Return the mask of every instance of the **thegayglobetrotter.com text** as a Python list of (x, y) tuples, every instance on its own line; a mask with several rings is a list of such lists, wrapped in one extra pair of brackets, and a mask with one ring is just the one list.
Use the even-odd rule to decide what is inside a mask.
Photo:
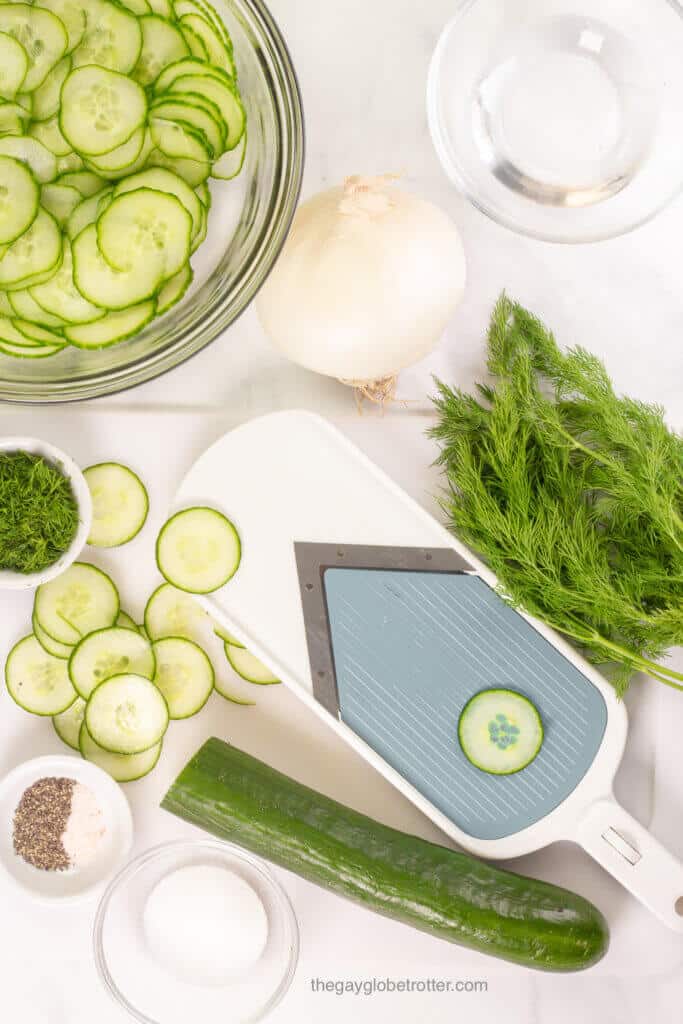
[(488, 982), (480, 979), (444, 978), (429, 977), (421, 978), (402, 977), (398, 978), (384, 977), (346, 978), (312, 977), (310, 981), (311, 992), (318, 994), (332, 994), (338, 996), (350, 995), (355, 996), (369, 996), (393, 993), (484, 993), (488, 991)]

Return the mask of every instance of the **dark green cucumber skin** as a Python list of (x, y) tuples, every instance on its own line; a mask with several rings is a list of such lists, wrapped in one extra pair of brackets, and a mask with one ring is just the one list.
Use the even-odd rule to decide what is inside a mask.
[(214, 738), (208, 740), (182, 771), (161, 802), (163, 808), (217, 836), (233, 842), (336, 893), (435, 936), (528, 967), (551, 971), (575, 971), (587, 968), (603, 958), (609, 943), (608, 925), (599, 910), (581, 896), (556, 886), (500, 870), (466, 855), (389, 828), (297, 782), (225, 742)]

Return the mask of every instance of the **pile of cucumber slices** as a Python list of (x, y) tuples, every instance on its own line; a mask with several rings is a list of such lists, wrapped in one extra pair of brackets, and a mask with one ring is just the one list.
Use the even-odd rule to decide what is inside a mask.
[(68, 344), (87, 349), (101, 348), (128, 339), (179, 301), (192, 281), (191, 257), (206, 236), (210, 195), (208, 177), (230, 179), (241, 171), (246, 149), (245, 114), (237, 85), (231, 39), (219, 15), (206, 0), (37, 0), (33, 3), (0, 3), (0, 352), (16, 357), (43, 358), (57, 354)]
[[(17, 704), (32, 714), (51, 717), (57, 734), (67, 745), (123, 783), (148, 775), (158, 761), (169, 721), (192, 717), (204, 707), (214, 689), (227, 700), (241, 705), (252, 705), (253, 684), (266, 685), (280, 681), (232, 635), (214, 624), (192, 595), (207, 592), (225, 584), (239, 568), (241, 546), (235, 526), (219, 511), (205, 507), (180, 510), (161, 529), (157, 543), (157, 565), (166, 579), (148, 599), (140, 626), (121, 608), (118, 588), (109, 575), (90, 563), (76, 562), (61, 575), (36, 589), (32, 618), (32, 632), (13, 646), (4, 668), (8, 692)], [(87, 543), (96, 547), (115, 548), (135, 538), (146, 522), (149, 506), (148, 494), (140, 478), (127, 467), (112, 461), (89, 467), (83, 472), (93, 499), (93, 526)], [(208, 650), (220, 643), (227, 657), (224, 672), (217, 677)]]

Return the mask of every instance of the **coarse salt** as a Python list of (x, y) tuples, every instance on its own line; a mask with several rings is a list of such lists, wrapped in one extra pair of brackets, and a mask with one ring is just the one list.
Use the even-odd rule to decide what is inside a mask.
[(70, 812), (62, 839), (63, 846), (72, 867), (81, 868), (91, 862), (96, 854), (99, 845), (106, 833), (106, 825), (104, 815), (95, 795), (90, 788), (77, 782), (73, 789)]

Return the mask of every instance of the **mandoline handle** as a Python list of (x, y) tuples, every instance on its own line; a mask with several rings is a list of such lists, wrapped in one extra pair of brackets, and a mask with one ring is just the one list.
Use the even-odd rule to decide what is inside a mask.
[(683, 933), (683, 864), (659, 842), (611, 796), (593, 803), (578, 823), (578, 832), (573, 838), (610, 873), (628, 889), (669, 928)]

